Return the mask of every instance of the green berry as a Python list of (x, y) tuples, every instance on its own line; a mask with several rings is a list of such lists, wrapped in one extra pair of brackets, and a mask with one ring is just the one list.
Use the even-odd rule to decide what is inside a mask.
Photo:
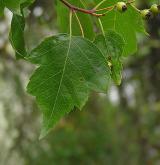
[(127, 10), (127, 6), (125, 2), (118, 2), (116, 5), (116, 9), (120, 12), (125, 12)]
[(151, 12), (156, 15), (159, 13), (160, 13), (160, 9), (158, 5), (157, 4), (153, 4), (150, 9)]
[(141, 11), (141, 15), (143, 19), (150, 19), (152, 16), (152, 14), (150, 10), (146, 9), (145, 9)]

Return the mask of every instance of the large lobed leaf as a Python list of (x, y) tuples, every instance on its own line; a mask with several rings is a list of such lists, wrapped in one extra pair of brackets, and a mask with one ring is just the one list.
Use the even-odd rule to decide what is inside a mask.
[[(21, 0), (15, 8), (3, 4), (0, 10), (0, 13), (3, 9), (3, 7), (8, 7), (14, 13), (11, 26), (10, 37), (12, 45), (16, 52), (16, 57), (26, 59), (39, 66), (31, 78), (27, 88), (28, 92), (34, 96), (35, 96), (38, 103), (43, 114), (43, 123), (40, 138), (43, 138), (51, 129), (60, 118), (71, 111), (75, 107), (81, 109), (88, 98), (90, 91), (94, 91), (105, 92), (111, 77), (119, 85), (121, 81), (122, 61), (122, 56), (130, 54), (136, 51), (136, 32), (144, 32), (142, 20), (137, 12), (130, 6), (126, 13), (122, 14), (114, 10), (110, 12), (104, 17), (101, 19), (106, 33), (105, 36), (101, 35), (98, 35), (93, 43), (87, 39), (81, 37), (69, 36), (66, 34), (62, 34), (45, 39), (39, 46), (32, 51), (29, 56), (25, 48), (25, 44), (23, 35), (25, 26), (25, 20), (23, 14), (23, 8), (31, 4), (33, 0)], [(63, 32), (68, 32), (68, 26), (69, 22), (68, 20), (69, 10), (59, 1), (57, 1), (58, 22)], [(82, 13), (77, 13), (85, 32), (85, 37), (93, 40), (94, 36), (95, 36), (93, 31), (94, 27), (91, 20), (91, 17)], [(100, 2), (97, 0), (85, 1), (81, 0), (77, 1), (73, 0), (68, 0), (79, 7), (86, 7), (93, 1), (97, 3)], [(74, 16), (73, 21), (73, 34), (77, 36), (81, 34), (78, 24)], [(115, 4), (117, 0), (106, 1), (105, 7)], [(20, 15), (16, 10), (20, 8)], [(15, 5), (19, 1), (15, 1)], [(115, 30), (113, 31), (107, 31), (109, 30)]]
[(74, 107), (74, 106), (81, 109), (85, 103), (91, 90), (102, 92), (105, 92), (110, 78), (110, 71), (105, 58), (99, 49), (92, 43), (88, 40), (81, 37), (70, 37), (64, 33), (60, 35), (56, 36), (45, 39), (39, 46), (32, 51), (30, 55), (28, 60), (32, 62), (40, 65), (31, 78), (27, 88), (29, 93), (35, 96), (38, 103), (43, 113), (43, 124), (40, 138), (44, 137), (58, 120), (67, 113), (69, 113)]

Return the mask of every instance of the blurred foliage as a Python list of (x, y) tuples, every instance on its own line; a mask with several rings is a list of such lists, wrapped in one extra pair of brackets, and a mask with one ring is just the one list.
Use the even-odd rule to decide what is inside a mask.
[[(146, 24), (150, 36), (142, 36), (138, 35), (139, 45), (139, 50), (137, 54), (126, 60), (124, 67), (123, 80), (122, 85), (118, 87), (112, 86), (106, 95), (93, 93), (83, 111), (74, 111), (68, 116), (62, 119), (53, 130), (51, 134), (45, 139), (39, 142), (38, 137), (40, 129), (40, 114), (34, 100), (26, 94), (25, 90), (27, 79), (33, 70), (33, 66), (21, 61), (16, 61), (13, 55), (13, 52), (8, 42), (8, 30), (11, 14), (6, 10), (4, 17), (0, 19), (0, 164), (5, 165), (59, 165), (107, 165), (160, 165), (160, 159), (160, 82), (160, 17), (149, 21)], [(56, 17), (52, 0), (45, 1), (41, 0), (37, 0), (34, 5), (30, 8), (31, 12), (27, 18), (26, 36), (28, 48), (33, 47), (46, 35), (54, 34), (57, 32), (56, 25)], [(140, 8), (147, 7), (149, 1), (141, 0), (139, 4)]]

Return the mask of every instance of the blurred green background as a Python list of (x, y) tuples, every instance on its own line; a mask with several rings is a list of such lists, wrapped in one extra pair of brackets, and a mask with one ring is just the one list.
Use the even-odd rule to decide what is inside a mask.
[[(34, 66), (25, 62), (15, 60), (14, 53), (8, 41), (8, 36), (11, 14), (8, 10), (5, 10), (5, 14), (0, 20), (0, 165), (160, 165), (160, 16), (145, 23), (150, 36), (137, 35), (139, 44), (137, 53), (129, 58), (125, 59), (123, 76), (123, 80), (121, 86), (111, 86), (106, 95), (102, 94), (92, 93), (92, 94), (87, 104), (82, 111), (74, 110), (67, 116), (60, 121), (49, 135), (44, 140), (38, 141), (41, 123), (40, 113), (33, 97), (27, 95), (25, 89), (29, 76), (34, 71)], [(30, 8), (31, 12), (27, 18), (26, 34), (27, 47), (32, 48), (46, 36), (57, 33), (56, 16), (53, 0), (37, 0)], [(150, 5), (147, 0), (139, 0), (139, 7), (144, 8)]]

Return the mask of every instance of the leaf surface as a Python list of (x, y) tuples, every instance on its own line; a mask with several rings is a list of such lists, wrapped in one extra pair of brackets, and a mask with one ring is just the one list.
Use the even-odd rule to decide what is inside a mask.
[(0, 0), (0, 6), (3, 6), (3, 8), (6, 7), (14, 13), (17, 14), (21, 15), (21, 4), (23, 7), (23, 4), (25, 8), (26, 7), (35, 1), (33, 0)]
[(24, 17), (16, 14), (13, 14), (13, 18), (12, 19), (10, 32), (9, 37), (11, 44), (15, 51), (16, 59), (22, 59), (26, 57), (27, 56), (27, 52), (25, 46), (24, 35), (25, 21)]
[[(100, 17), (105, 31), (112, 30), (116, 31), (118, 33), (124, 38), (125, 44), (123, 55), (126, 56), (130, 55), (136, 52), (137, 50), (137, 41), (136, 34), (139, 33), (146, 33), (144, 26), (144, 22), (142, 19), (140, 14), (130, 5), (128, 5), (128, 9), (127, 11), (123, 13), (119, 12), (114, 8), (114, 9), (108, 12), (105, 11), (99, 13), (104, 13), (106, 12), (106, 15), (102, 17)], [(108, 1), (108, 0), (102, 4), (99, 8), (106, 8), (111, 6), (115, 6), (118, 1), (119, 3), (119, 0), (112, 0)], [(101, 0), (80, 0), (84, 2), (85, 2), (86, 6), (90, 6), (91, 3), (93, 8), (94, 5), (95, 6), (101, 2)]]
[[(57, 15), (57, 22), (61, 32), (64, 33), (68, 33), (69, 31), (69, 10), (63, 3), (58, 0), (57, 3), (56, 7)], [(82, 27), (83, 28), (85, 37), (90, 38), (88, 39), (93, 39), (95, 35), (94, 36), (93, 25), (91, 18), (91, 16), (80, 12), (77, 12), (77, 15), (81, 23)], [(72, 21), (73, 29), (73, 35), (81, 36), (81, 31), (79, 25), (75, 16), (76, 15), (72, 15), (74, 16)], [(78, 1), (72, 0), (67, 1), (71, 3), (71, 4), (81, 8), (86, 8), (86, 4), (79, 0)]]
[[(114, 9), (113, 10), (108, 12), (105, 16), (101, 18), (103, 26), (105, 31), (112, 30), (113, 30), (120, 34), (123, 38), (125, 42), (125, 45), (123, 55), (126, 56), (130, 55), (136, 52), (137, 50), (137, 44), (136, 33), (142, 32), (140, 33), (146, 33), (144, 28), (144, 24), (142, 19), (140, 15), (132, 6), (128, 5), (128, 9), (125, 13), (121, 13)], [(110, 1), (106, 1), (101, 7), (101, 8), (115, 5), (119, 0), (114, 0)], [(98, 0), (93, 0), (97, 3), (101, 1)]]
[[(28, 6), (32, 4), (35, 1), (33, 0), (22, 0), (20, 1), (19, 2), (19, 9), (21, 10), (20, 13), (17, 13), (13, 12), (13, 15), (11, 23), (11, 27), (9, 37), (10, 41), (12, 46), (15, 51), (16, 60), (17, 59), (24, 59), (27, 55), (27, 51), (25, 45), (24, 33), (25, 27), (25, 18), (23, 13), (23, 9)], [(20, 5), (21, 3), (21, 7)]]
[(3, 15), (4, 9), (4, 3), (3, 5), (2, 0), (0, 0), (0, 16)]
[(122, 75), (121, 73), (123, 68), (122, 67), (122, 56), (124, 48), (124, 41), (122, 37), (120, 35), (113, 31), (110, 31), (106, 32), (105, 36), (101, 35), (96, 36), (96, 38), (94, 42), (98, 47), (106, 58), (110, 67), (111, 71), (111, 76), (113, 80), (116, 84), (120, 85), (121, 81)]
[(32, 51), (30, 56), (28, 60), (40, 66), (35, 72), (32, 76), (29, 83), (27, 88), (29, 93), (36, 97), (38, 103), (43, 114), (43, 122), (41, 134), (40, 138), (43, 138), (50, 130), (60, 118), (71, 111), (75, 107), (81, 109), (85, 103), (91, 90), (102, 92), (105, 92), (108, 84), (110, 80), (110, 71), (105, 58), (96, 46), (88, 40), (80, 37), (70, 37), (64, 34), (62, 34), (57, 36), (51, 37), (45, 40), (36, 48)]

